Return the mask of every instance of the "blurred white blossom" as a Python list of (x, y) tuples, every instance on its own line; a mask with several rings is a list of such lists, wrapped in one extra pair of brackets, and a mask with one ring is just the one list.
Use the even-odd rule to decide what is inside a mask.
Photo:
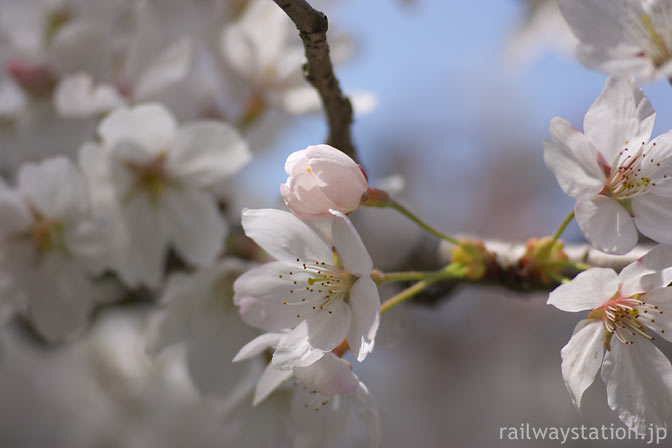
[(611, 75), (634, 76), (644, 81), (659, 78), (671, 77), (672, 73), (672, 3), (668, 0), (628, 0), (615, 2), (607, 0), (558, 0), (561, 11), (579, 41), (577, 56), (586, 66)]
[(102, 121), (98, 130), (101, 142), (87, 144), (82, 148), (81, 163), (99, 204), (98, 212), (108, 220), (112, 229), (109, 239), (110, 245), (111, 265), (129, 285), (144, 284), (154, 288), (158, 287), (163, 276), (164, 262), (170, 246), (188, 263), (197, 266), (207, 266), (213, 262), (222, 249), (226, 232), (226, 223), (219, 212), (217, 200), (208, 189), (227, 179), (248, 162), (250, 155), (245, 143), (234, 129), (223, 123), (208, 121), (196, 122), (179, 127), (171, 113), (161, 105), (147, 104), (130, 109), (125, 107), (118, 108)]
[(94, 286), (89, 278), (90, 274), (99, 272), (103, 268), (104, 252), (101, 230), (98, 223), (94, 221), (85, 181), (75, 165), (67, 159), (59, 157), (47, 160), (38, 165), (30, 164), (24, 166), (18, 174), (17, 189), (13, 190), (0, 185), (0, 284), (3, 301), (9, 301), (20, 310), (27, 312), (42, 335), (50, 339), (59, 339), (69, 336), (86, 325), (90, 308), (96, 295)]

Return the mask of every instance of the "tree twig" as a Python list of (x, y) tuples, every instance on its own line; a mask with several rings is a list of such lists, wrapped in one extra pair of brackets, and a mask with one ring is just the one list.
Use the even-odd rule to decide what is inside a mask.
[(311, 7), (309, 3), (304, 0), (273, 0), (280, 7), (295, 24), (304, 45), (307, 61), (304, 65), (304, 76), (308, 81), (319, 93), (327, 117), (329, 132), (327, 143), (335, 147), (356, 160), (356, 150), (352, 141), (350, 126), (353, 121), (353, 109), (349, 98), (344, 95), (334, 72), (330, 57), (327, 36), (328, 23), (327, 16)]

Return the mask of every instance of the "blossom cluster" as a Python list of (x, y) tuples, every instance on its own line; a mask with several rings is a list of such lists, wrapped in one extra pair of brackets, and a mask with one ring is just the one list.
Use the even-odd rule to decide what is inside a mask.
[(562, 374), (573, 403), (579, 408), (584, 393), (599, 371), (606, 386), (609, 406), (630, 429), (644, 434), (647, 425), (668, 426), (672, 412), (672, 365), (654, 342), (658, 336), (671, 341), (672, 283), (672, 188), (672, 130), (651, 139), (656, 111), (636, 83), (670, 77), (672, 34), (672, 2), (631, 0), (622, 2), (558, 0), (560, 10), (577, 39), (577, 56), (585, 65), (609, 74), (602, 93), (593, 103), (585, 115), (582, 132), (574, 128), (567, 120), (557, 117), (550, 124), (551, 141), (544, 142), (544, 160), (555, 175), (562, 190), (576, 200), (573, 213), (584, 236), (597, 249), (610, 254), (625, 255), (637, 245), (639, 233), (660, 244), (618, 273), (608, 268), (590, 268), (551, 292), (548, 303), (568, 312), (589, 311), (587, 318), (578, 323), (570, 340), (562, 350)]
[[(325, 144), (294, 153), (287, 161), (289, 180), (281, 189), (293, 214), (279, 210), (244, 210), (243, 231), (279, 261), (256, 267), (227, 245), (239, 242), (237, 204), (245, 200), (234, 185), (236, 177), (279, 129), (280, 119), (321, 110), (320, 97), (303, 77), (304, 48), (291, 20), (271, 1), (33, 0), (0, 3), (0, 288), (0, 324), (21, 320), (33, 329), (36, 337), (51, 345), (71, 341), (94, 329), (100, 310), (129, 301), (159, 301), (164, 307), (152, 315), (145, 346), (158, 363), (175, 344), (184, 347), (181, 361), (197, 391), (250, 414), (249, 421), (265, 413), (242, 410), (265, 397), (291, 377), (304, 388), (296, 388), (293, 423), (283, 430), (297, 447), (325, 439), (324, 426), (332, 428), (331, 436), (338, 437), (350, 407), (360, 412), (374, 446), (379, 443), (379, 422), (372, 398), (347, 361), (331, 352), (346, 340), (360, 362), (372, 350), (379, 321), (379, 300), (370, 258), (345, 214), (357, 207), (369, 187), (365, 174), (350, 158)], [(353, 41), (337, 33), (331, 41), (333, 61), (342, 62), (352, 53)], [(259, 358), (237, 366), (231, 360), (251, 357), (267, 348), (276, 350), (273, 363), (262, 372)], [(221, 431), (234, 439), (247, 440), (250, 430), (240, 432), (236, 419), (219, 410), (226, 423)], [(354, 94), (353, 102), (357, 111), (372, 107), (371, 94)], [(277, 412), (265, 419), (279, 419)]]

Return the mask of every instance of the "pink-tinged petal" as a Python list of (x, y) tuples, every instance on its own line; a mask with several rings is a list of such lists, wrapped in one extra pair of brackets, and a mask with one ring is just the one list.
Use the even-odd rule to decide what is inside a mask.
[(559, 185), (564, 193), (576, 199), (597, 194), (602, 188), (606, 179), (604, 172), (598, 163), (598, 154), (596, 150), (586, 137), (565, 120), (556, 116), (551, 122), (549, 129), (554, 142), (544, 141), (544, 160), (546, 165), (555, 175)]
[(290, 332), (280, 341), (273, 355), (272, 363), (276, 369), (287, 370), (296, 367), (305, 367), (313, 364), (324, 355), (323, 350), (317, 350), (309, 343), (308, 326), (307, 321), (303, 320)]
[(612, 269), (602, 268), (592, 268), (580, 273), (572, 280), (559, 286), (550, 293), (547, 303), (552, 305), (561, 310), (569, 312), (575, 312), (595, 309), (603, 304), (617, 292), (619, 287), (618, 276)]
[(181, 256), (192, 265), (203, 266), (211, 264), (222, 250), (226, 231), (226, 223), (221, 215), (216, 201), (213, 196), (205, 192), (185, 188), (186, 189), (168, 189), (161, 197), (160, 202), (165, 218), (163, 225), (168, 237)]
[(297, 257), (301, 262), (312, 261), (320, 261), (331, 262), (332, 258), (331, 247), (315, 229), (292, 214), (284, 211), (272, 209), (259, 209), (255, 210), (245, 209), (242, 213), (242, 225), (246, 235), (253, 240), (272, 256), (278, 260), (296, 264)]
[(290, 209), (301, 217), (309, 219), (322, 218), (328, 215), (329, 209), (335, 209), (347, 213), (357, 208), (368, 188), (368, 182), (360, 167), (349, 157), (337, 149), (327, 145), (316, 145), (291, 154), (285, 164), (285, 169), (289, 176), (288, 181), (280, 188), (283, 198)]
[(363, 362), (366, 357), (374, 348), (374, 340), (379, 326), (380, 314), (380, 300), (378, 290), (376, 285), (370, 277), (362, 277), (355, 282), (352, 287), (350, 293), (349, 304), (351, 311), (351, 322), (347, 337), (348, 342), (352, 351), (359, 362)]
[(332, 235), (335, 248), (341, 262), (347, 271), (355, 275), (363, 277), (370, 276), (373, 266), (372, 261), (358, 233), (348, 218), (343, 214), (337, 211), (332, 210), (330, 211), (334, 218), (332, 228)]
[(346, 337), (351, 321), (351, 314), (350, 307), (342, 300), (337, 300), (322, 309), (319, 309), (306, 318), (308, 333), (308, 339), (311, 345), (319, 350), (330, 351), (337, 347)]
[(631, 79), (622, 77), (611, 77), (606, 81), (603, 91), (591, 106), (585, 116), (584, 123), (584, 133), (603, 156), (610, 166), (624, 149), (630, 147), (637, 147), (648, 142), (652, 131), (655, 118), (655, 112), (640, 88)]
[(379, 413), (372, 396), (364, 383), (360, 381), (355, 394), (358, 404), (356, 410), (365, 423), (371, 444), (370, 448), (379, 448), (381, 444), (382, 432), (382, 425)]
[(25, 164), (18, 173), (17, 188), (21, 194), (35, 210), (49, 218), (66, 221), (80, 217), (85, 214), (88, 209), (88, 196), (83, 177), (73, 162), (64, 157), (60, 156), (45, 160), (38, 164)]
[(286, 335), (282, 333), (265, 333), (255, 338), (240, 349), (233, 359), (233, 362), (237, 362), (249, 359), (262, 353), (267, 349), (277, 347), (281, 340)]
[(579, 409), (583, 393), (593, 382), (596, 375), (600, 368), (603, 359), (605, 330), (601, 320), (587, 319), (580, 322), (576, 327), (571, 338), (561, 351), (562, 361), (562, 375), (573, 403)]
[(672, 244), (672, 233), (670, 229), (672, 226), (672, 199), (653, 195), (654, 194), (646, 194), (633, 198), (631, 203), (635, 218), (635, 223), (640, 232), (657, 242), (664, 244)]
[(177, 134), (174, 144), (168, 154), (168, 167), (177, 174), (181, 180), (199, 187), (209, 187), (222, 182), (242, 168), (251, 158), (251, 154), (247, 145), (238, 132), (230, 125), (217, 122), (204, 121), (182, 126)]
[(610, 254), (623, 255), (635, 247), (638, 237), (633, 220), (624, 207), (615, 200), (604, 196), (597, 196), (592, 198), (578, 200), (574, 209), (577, 222), (587, 240), (594, 246), (604, 252)]
[(654, 310), (649, 307), (643, 309), (640, 307), (640, 322), (656, 331), (660, 335), (667, 340), (672, 342), (672, 288), (668, 287), (663, 287), (651, 291), (641, 296), (640, 299), (650, 305), (655, 306)]
[(288, 208), (296, 215), (302, 218), (312, 220), (331, 217), (328, 210), (339, 206), (329, 199), (325, 193), (318, 184), (318, 178), (312, 174), (306, 173), (300, 173), (289, 178), (287, 182), (281, 185), (281, 194)]
[(633, 345), (626, 345), (615, 340), (614, 337), (611, 350), (605, 355), (601, 375), (607, 389), (608, 403), (611, 409), (617, 413), (619, 418), (625, 425), (641, 434), (645, 433), (650, 424), (660, 427), (669, 425), (672, 414), (672, 365), (662, 352), (650, 342), (642, 338), (636, 338)]
[[(305, 315), (312, 311), (311, 304), (304, 304), (299, 297), (292, 293), (294, 286), (287, 274), (293, 269), (283, 262), (271, 262), (247, 271), (234, 282), (234, 304), (240, 307), (241, 318), (249, 325), (268, 331), (278, 331), (295, 327)], [(297, 281), (305, 281), (309, 276), (304, 272), (293, 272), (292, 278), (296, 278)]]
[(621, 284), (621, 295), (628, 296), (667, 286), (672, 282), (672, 246), (660, 245), (655, 247), (643, 256), (623, 268), (619, 274), (619, 280)]
[(287, 158), (285, 164), (285, 170), (286, 174), (290, 175), (296, 175), (300, 173), (306, 172), (310, 166), (309, 161), (307, 154), (309, 148), (293, 152)]
[(323, 395), (328, 396), (353, 392), (357, 387), (359, 382), (356, 377), (352, 372), (350, 365), (345, 361), (331, 353), (326, 353), (320, 359), (311, 365), (304, 367), (300, 367), (294, 368), (294, 376), (304, 385), (313, 388)]
[(172, 143), (177, 131), (177, 122), (170, 112), (164, 106), (152, 103), (140, 105), (133, 108), (120, 107), (111, 112), (100, 124), (98, 132), (106, 147), (113, 147), (123, 142), (132, 142), (155, 154), (167, 149)]
[(253, 399), (253, 406), (255, 406), (265, 399), (269, 395), (278, 387), (292, 376), (292, 370), (281, 370), (275, 369), (270, 363), (264, 371), (256, 387)]

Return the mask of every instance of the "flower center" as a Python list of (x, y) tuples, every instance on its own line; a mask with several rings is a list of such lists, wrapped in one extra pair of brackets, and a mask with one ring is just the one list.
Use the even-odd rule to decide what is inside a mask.
[(166, 152), (162, 152), (150, 161), (145, 163), (126, 162), (126, 166), (133, 173), (133, 185), (129, 191), (128, 196), (140, 193), (145, 193), (149, 195), (153, 201), (157, 200), (165, 190), (168, 187), (177, 185), (175, 181), (171, 179), (165, 169)]
[[(600, 194), (614, 198), (618, 200), (625, 200), (637, 196), (646, 192), (652, 187), (656, 185), (648, 174), (642, 172), (642, 162), (646, 156), (644, 149), (646, 142), (642, 142), (641, 146), (633, 152), (632, 148), (626, 148), (619, 153), (619, 157), (614, 167), (611, 167), (602, 161), (600, 163), (607, 179), (607, 180)], [(659, 162), (656, 166), (660, 166)]]
[[(655, 26), (652, 20), (652, 16), (648, 14), (643, 14), (640, 19), (645, 31), (647, 39), (644, 40), (645, 53), (652, 61), (655, 67), (659, 68), (672, 58), (672, 55), (664, 38), (657, 31), (660, 27)], [(653, 16), (657, 18), (657, 14)]]
[(35, 247), (41, 252), (45, 252), (56, 249), (65, 249), (63, 238), (63, 224), (57, 221), (51, 220), (41, 215), (37, 215), (34, 222), (29, 230), (30, 237)]
[(303, 261), (297, 257), (296, 269), (291, 268), (284, 274), (279, 274), (279, 278), (291, 282), (289, 297), (282, 297), (282, 304), (286, 306), (298, 306), (296, 318), (304, 318), (306, 313), (317, 312), (326, 312), (333, 314), (329, 307), (340, 300), (348, 301), (348, 293), (354, 279), (352, 275), (343, 269), (326, 262), (317, 261)]
[(607, 350), (611, 350), (611, 339), (614, 335), (619, 341), (627, 345), (633, 344), (636, 337), (640, 336), (648, 340), (655, 340), (649, 333), (649, 329), (654, 329), (663, 334), (665, 330), (655, 325), (655, 319), (664, 312), (656, 305), (652, 305), (642, 300), (643, 295), (638, 294), (628, 297), (620, 297), (620, 290), (611, 299), (601, 306), (595, 309), (588, 315), (588, 319), (600, 319), (605, 327), (605, 346)]

